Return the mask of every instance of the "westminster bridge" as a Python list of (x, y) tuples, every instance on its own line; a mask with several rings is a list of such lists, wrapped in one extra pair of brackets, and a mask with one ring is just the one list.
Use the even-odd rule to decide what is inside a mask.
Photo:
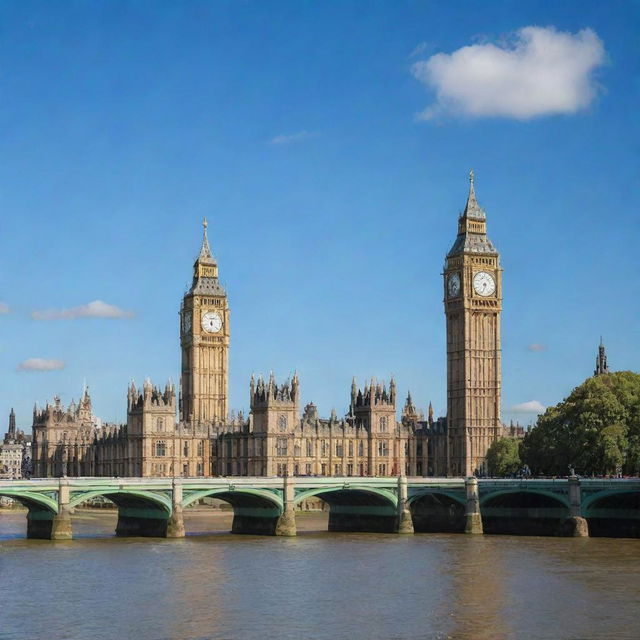
[(234, 508), (232, 533), (296, 536), (296, 512), (307, 498), (317, 497), (329, 504), (329, 530), (396, 533), (448, 532), (541, 535), (640, 537), (640, 479), (587, 479), (574, 476), (557, 479), (498, 479), (401, 477), (383, 478), (361, 477), (284, 477), (150, 478), (67, 478), (16, 480), (0, 480), (0, 496), (12, 498), (27, 507), (27, 538), (72, 539), (72, 515), (74, 508), (97, 496), (107, 498), (118, 507), (117, 536), (181, 537), (185, 535), (183, 510), (204, 498), (211, 497), (226, 501)]

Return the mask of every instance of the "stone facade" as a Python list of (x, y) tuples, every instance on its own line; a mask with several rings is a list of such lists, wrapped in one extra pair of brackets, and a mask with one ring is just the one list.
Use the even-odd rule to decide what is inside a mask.
[(504, 433), (500, 420), (500, 317), (502, 290), (499, 254), (486, 236), (486, 216), (476, 201), (472, 177), (467, 205), (459, 220), (457, 240), (447, 256), (444, 273), (448, 368), (448, 418), (435, 418), (430, 404), (426, 421), (408, 394), (398, 422), (396, 380), (386, 384), (373, 379), (360, 388), (353, 379), (347, 413), (341, 418), (334, 412), (327, 418), (321, 418), (312, 402), (301, 409), (299, 376), (278, 385), (273, 374), (250, 381), (250, 413), (247, 419), (240, 413), (230, 419), (228, 407), (228, 354), (230, 338), (230, 310), (227, 295), (218, 278), (218, 266), (208, 243), (206, 219), (201, 249), (193, 267), (193, 282), (180, 306), (180, 340), (182, 360), (179, 397), (170, 382), (161, 390), (147, 380), (139, 390), (132, 381), (127, 393), (127, 424), (101, 426), (92, 413), (90, 396), (86, 388), (79, 404), (63, 408), (58, 398), (42, 410), (34, 409), (33, 432), (35, 476), (244, 476), (310, 476), (471, 475), (482, 472), (486, 451), (493, 440)]

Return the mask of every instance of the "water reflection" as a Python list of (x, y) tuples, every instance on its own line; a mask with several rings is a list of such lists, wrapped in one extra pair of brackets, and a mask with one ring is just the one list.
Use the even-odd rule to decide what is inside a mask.
[[(640, 545), (637, 540), (603, 539), (580, 540), (549, 538), (423, 534), (412, 536), (361, 534), (304, 533), (297, 538), (250, 537), (224, 534), (192, 536), (179, 540), (112, 538), (116, 517), (112, 512), (74, 516), (74, 528), (86, 537), (67, 542), (25, 541), (24, 513), (0, 514), (0, 598), (3, 604), (0, 636), (4, 640), (39, 638), (92, 638), (106, 640), (135, 637), (144, 640), (298, 639), (474, 639), (636, 638), (637, 607), (640, 602)], [(231, 521), (194, 516), (188, 530), (224, 530)], [(307, 528), (321, 531), (324, 525), (310, 519)]]

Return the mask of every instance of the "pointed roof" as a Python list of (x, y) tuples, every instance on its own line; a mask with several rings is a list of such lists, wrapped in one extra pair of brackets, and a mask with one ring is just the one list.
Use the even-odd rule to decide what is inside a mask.
[(484, 211), (477, 202), (474, 186), (474, 172), (471, 168), (469, 175), (470, 187), (467, 202), (464, 211), (462, 215), (471, 218), (484, 220), (486, 219), (486, 215)]
[[(217, 262), (211, 251), (208, 239), (207, 232), (208, 223), (205, 217), (202, 224), (203, 226), (203, 236), (201, 248), (198, 256), (194, 264), (194, 274), (192, 284), (189, 292), (191, 294), (226, 295), (225, 291), (219, 281), (217, 274)], [(200, 266), (213, 267), (213, 270), (201, 270)], [(201, 275), (203, 271), (212, 271), (212, 274)]]
[(207, 231), (208, 223), (206, 217), (205, 217), (202, 224), (203, 226), (203, 238), (201, 247), (199, 255), (196, 262), (207, 264), (216, 264), (216, 261), (211, 251), (208, 239)]
[(468, 198), (464, 210), (460, 216), (458, 226), (458, 234), (454, 243), (447, 255), (449, 257), (463, 253), (472, 253), (494, 255), (499, 253), (487, 236), (484, 227), (486, 225), (480, 225), (482, 230), (478, 230), (478, 225), (469, 225), (468, 220), (478, 221), (485, 223), (486, 219), (486, 215), (484, 211), (477, 202), (474, 187), (474, 173), (472, 169), (469, 175), (470, 185)]

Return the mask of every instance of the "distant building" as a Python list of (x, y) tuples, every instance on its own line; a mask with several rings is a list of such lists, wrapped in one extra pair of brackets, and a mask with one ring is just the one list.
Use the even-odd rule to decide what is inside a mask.
[(19, 479), (25, 476), (29, 477), (31, 469), (31, 443), (25, 436), (24, 432), (16, 429), (15, 411), (12, 408), (9, 417), (9, 422), (8, 429), (0, 446), (0, 477), (4, 478)]
[(178, 399), (173, 384), (168, 383), (162, 391), (147, 380), (140, 391), (132, 382), (127, 393), (127, 424), (101, 426), (93, 415), (89, 393), (86, 388), (79, 403), (63, 408), (58, 397), (41, 409), (34, 409), (33, 428), (34, 475), (39, 476), (149, 476), (286, 475), (366, 476), (411, 475), (470, 475), (483, 473), (487, 448), (503, 433), (500, 418), (501, 384), (500, 318), (502, 295), (502, 272), (498, 252), (486, 235), (486, 215), (476, 199), (472, 174), (465, 210), (459, 215), (457, 236), (445, 261), (443, 289), (447, 331), (447, 418), (435, 418), (430, 404), (427, 421), (416, 408), (409, 393), (398, 422), (395, 379), (386, 384), (373, 379), (360, 389), (353, 380), (347, 414), (339, 418), (334, 410), (328, 418), (321, 418), (312, 402), (300, 408), (300, 382), (297, 375), (280, 385), (272, 374), (268, 380), (250, 378), (250, 415), (228, 415), (228, 355), (230, 340), (230, 309), (227, 294), (219, 280), (217, 262), (209, 246), (206, 219), (200, 252), (194, 264), (192, 284), (183, 297), (180, 309), (181, 372)]

